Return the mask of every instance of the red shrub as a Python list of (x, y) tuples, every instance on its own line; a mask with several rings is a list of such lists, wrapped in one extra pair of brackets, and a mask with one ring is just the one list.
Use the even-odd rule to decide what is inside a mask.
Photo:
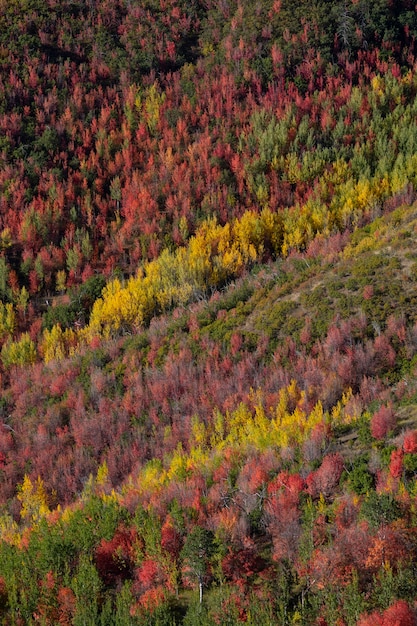
[(178, 558), (180, 552), (182, 547), (182, 540), (181, 536), (175, 528), (172, 523), (172, 521), (169, 516), (168, 516), (165, 522), (162, 527), (161, 534), (161, 544), (164, 549), (174, 558)]
[(321, 492), (326, 498), (331, 495), (338, 484), (343, 470), (343, 457), (338, 453), (330, 454), (324, 457), (322, 464), (319, 469), (311, 473), (306, 480), (308, 493), (313, 497), (318, 497)]
[(415, 626), (416, 622), (416, 617), (407, 603), (403, 600), (398, 600), (397, 602), (387, 609), (381, 614), (380, 612), (376, 611), (368, 615), (361, 617), (358, 623), (358, 626)]
[(409, 431), (404, 435), (403, 449), (405, 453), (416, 453), (417, 451), (417, 430), (413, 430), (415, 431)]
[(398, 478), (402, 475), (403, 469), (403, 459), (404, 453), (402, 449), (398, 449), (392, 451), (389, 469), (390, 475), (394, 478)]
[(112, 585), (119, 581), (131, 576), (134, 564), (134, 544), (137, 538), (136, 530), (120, 527), (111, 540), (102, 539), (96, 550), (95, 557), (95, 561), (99, 574), (107, 585)]
[(388, 432), (394, 428), (396, 421), (394, 412), (392, 408), (387, 406), (382, 406), (372, 417), (370, 426), (371, 434), (375, 439), (382, 439), (386, 436)]

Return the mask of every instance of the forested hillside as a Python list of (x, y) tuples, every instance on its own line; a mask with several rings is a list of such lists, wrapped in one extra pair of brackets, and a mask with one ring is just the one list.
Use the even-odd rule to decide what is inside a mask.
[(5, 625), (200, 626), (226, 625), (413, 626), (417, 621), (417, 12), (412, 0), (259, 1), (111, 0), (0, 0), (0, 623)]

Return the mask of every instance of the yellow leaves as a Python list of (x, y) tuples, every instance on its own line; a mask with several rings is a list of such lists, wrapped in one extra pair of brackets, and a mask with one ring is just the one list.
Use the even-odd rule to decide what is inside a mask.
[(73, 510), (71, 507), (67, 506), (62, 512), (61, 519), (64, 524), (68, 524), (73, 516)]
[(207, 42), (203, 44), (202, 49), (202, 53), (204, 57), (211, 56), (214, 52), (214, 48), (213, 43), (209, 42)]
[(12, 303), (8, 303), (4, 304), (1, 300), (0, 302), (0, 340), (4, 340), (4, 339), (12, 336), (16, 326), (16, 319), (15, 314)]
[(226, 413), (226, 423), (229, 431), (225, 441), (229, 444), (240, 444), (245, 440), (248, 444), (253, 442), (255, 433), (254, 432), (253, 418), (249, 407), (245, 404), (241, 402), (237, 409), (231, 413)]
[[(157, 126), (159, 121), (160, 112), (160, 108), (165, 99), (165, 93), (160, 93), (158, 92), (156, 83), (153, 83), (149, 88), (147, 93), (143, 104), (144, 108), (146, 121), (150, 132), (152, 133), (155, 132)], [(141, 101), (139, 101), (139, 105), (141, 105)]]
[(101, 495), (101, 498), (104, 503), (109, 504), (114, 504), (119, 502), (119, 496), (113, 488), (110, 492), (111, 493), (107, 493), (103, 492)]
[(53, 360), (59, 360), (64, 358), (72, 353), (75, 347), (76, 341), (76, 333), (71, 329), (65, 329), (64, 332), (59, 325), (54, 325), (51, 330), (45, 329), (43, 336), (42, 349), (45, 362), (47, 363)]
[(109, 478), (109, 474), (108, 467), (106, 462), (104, 462), (104, 463), (100, 465), (97, 471), (96, 483), (98, 487), (104, 487), (107, 483)]
[(215, 448), (220, 451), (224, 447), (225, 441), (225, 424), (224, 417), (219, 410), (215, 410), (213, 417), (213, 431), (211, 435), (210, 442), (212, 448)]
[(240, 252), (244, 263), (252, 263), (259, 259), (263, 252), (263, 246), (264, 234), (262, 230), (262, 222), (257, 214), (251, 211), (246, 211), (243, 215), (240, 220), (236, 220), (233, 227), (233, 237)]
[(166, 473), (166, 479), (171, 480), (177, 479), (180, 480), (185, 480), (188, 475), (198, 467), (200, 468), (205, 466), (208, 461), (208, 453), (203, 450), (201, 446), (192, 447), (189, 453), (184, 452), (181, 443), (180, 443), (170, 457), (169, 462), (169, 468)]
[(260, 220), (260, 225), (263, 235), (263, 240), (262, 244), (264, 249), (269, 248), (272, 253), (280, 254), (281, 250), (283, 235), (283, 224), (282, 215), (279, 213), (273, 213), (269, 208), (264, 208), (261, 213), (259, 218)]
[(318, 515), (324, 515), (328, 512), (328, 507), (324, 496), (323, 493), (320, 493), (319, 499), (316, 506), (317, 510)]
[(281, 389), (277, 405), (267, 410), (264, 406), (261, 392), (250, 393), (250, 405), (242, 403), (233, 411), (228, 413), (224, 416), (217, 411), (214, 420), (213, 431), (210, 436), (211, 447), (219, 452), (225, 447), (240, 447), (252, 446), (259, 450), (263, 450), (270, 446), (283, 447), (290, 445), (302, 443), (317, 425), (322, 423), (328, 419), (328, 415), (324, 413), (321, 403), (317, 403), (311, 412), (306, 412), (303, 407), (306, 403), (305, 392), (299, 390), (296, 382), (292, 381), (287, 387)]
[(301, 613), (297, 610), (293, 613), (291, 620), (291, 623), (295, 625), (304, 623), (303, 622), (303, 617)]
[(97, 335), (108, 337), (115, 333), (137, 327), (149, 321), (152, 315), (178, 305), (185, 304), (208, 289), (238, 275), (245, 267), (262, 258), (265, 240), (271, 246), (277, 245), (281, 237), (280, 219), (265, 209), (260, 216), (251, 211), (247, 211), (242, 218), (224, 226), (219, 225), (216, 219), (208, 219), (189, 241), (187, 246), (172, 252), (164, 250), (158, 258), (146, 264), (136, 277), (132, 277), (125, 283), (116, 278), (103, 289), (102, 296), (94, 303), (88, 327), (78, 335), (87, 339)]
[(208, 284), (212, 276), (212, 266), (211, 259), (212, 255), (211, 244), (213, 237), (209, 230), (206, 232), (203, 230), (190, 239), (187, 249), (180, 249), (178, 252), (178, 260), (183, 262), (184, 266), (184, 270), (188, 275), (188, 280), (190, 284), (201, 289), (204, 284)]
[(134, 105), (136, 110), (140, 111), (142, 107), (142, 99), (140, 91), (138, 87), (134, 86), (133, 86), (136, 91), (136, 93), (134, 99)]
[(336, 423), (340, 422), (344, 414), (344, 408), (352, 397), (353, 393), (351, 387), (345, 392), (342, 394), (342, 399), (337, 402), (337, 404), (332, 407), (331, 418), (332, 422)]
[(381, 76), (377, 75), (372, 78), (371, 83), (372, 88), (376, 95), (381, 96), (383, 96), (384, 92), (384, 82)]
[(1, 352), (1, 359), (5, 368), (8, 368), (14, 365), (21, 366), (28, 365), (35, 362), (37, 354), (35, 345), (30, 337), (29, 333), (23, 333), (18, 341), (9, 341), (3, 345)]
[(301, 174), (301, 170), (299, 162), (298, 157), (294, 152), (290, 152), (290, 153), (286, 155), (284, 168), (286, 173), (286, 178), (290, 183), (294, 184), (300, 181)]
[(197, 416), (192, 417), (192, 440), (194, 445), (198, 447), (205, 446), (207, 439), (207, 435), (206, 428), (203, 422), (199, 420)]
[(386, 174), (369, 179), (362, 178), (356, 182), (352, 179), (339, 186), (334, 196), (330, 206), (332, 213), (336, 216), (337, 222), (343, 226), (352, 225), (357, 225), (363, 215), (370, 211), (387, 197), (396, 191), (402, 189), (407, 181), (404, 175), (398, 183), (398, 171), (388, 175)]
[(374, 237), (370, 236), (364, 236), (361, 240), (357, 245), (348, 245), (345, 250), (343, 256), (346, 258), (357, 258), (358, 255), (364, 252), (371, 251), (375, 249), (376, 242)]
[(66, 289), (66, 284), (67, 276), (65, 270), (58, 270), (56, 276), (56, 290), (61, 293), (63, 293)]
[[(174, 255), (167, 250), (164, 250), (158, 259), (150, 263), (145, 266), (146, 277), (143, 284), (148, 283), (149, 288), (152, 292), (160, 310), (166, 310), (178, 304), (184, 304), (189, 301), (194, 290), (197, 286), (196, 282), (191, 274), (187, 270), (188, 265), (185, 253), (185, 249), (181, 248)], [(151, 316), (153, 311), (149, 310), (149, 316)]]
[(307, 247), (317, 233), (328, 234), (328, 227), (329, 213), (327, 207), (316, 200), (310, 200), (302, 207), (295, 207), (286, 211), (284, 215), (284, 221), (282, 251), (283, 256), (287, 256), (292, 249), (301, 250)]
[(167, 472), (167, 478), (171, 480), (175, 478), (184, 479), (186, 475), (187, 470), (186, 465), (186, 457), (182, 450), (182, 446), (183, 445), (179, 444), (176, 450), (173, 452), (169, 468)]
[(0, 236), (0, 248), (1, 250), (5, 250), (11, 246), (13, 241), (11, 231), (9, 227), (6, 227), (1, 231)]
[(198, 446), (192, 448), (189, 455), (186, 459), (186, 465), (185, 463), (186, 470), (191, 472), (197, 468), (201, 468), (208, 464), (209, 457), (209, 453), (202, 447)]
[(166, 474), (159, 459), (152, 459), (142, 469), (138, 478), (139, 484), (139, 491), (143, 493), (146, 492), (157, 492), (162, 486), (166, 479)]
[(0, 516), (0, 540), (8, 543), (12, 545), (18, 545), (20, 540), (19, 528), (17, 524), (9, 514), (4, 514)]
[(332, 203), (333, 206), (339, 216), (339, 220), (342, 225), (356, 224), (359, 218), (370, 204), (376, 200), (376, 196), (374, 193), (372, 182), (367, 179), (362, 179), (356, 183), (351, 179), (339, 188), (339, 192)]
[(50, 512), (47, 502), (48, 498), (42, 481), (39, 476), (34, 484), (33, 484), (29, 476), (25, 475), (22, 485), (19, 488), (18, 499), (21, 503), (21, 515), (22, 519), (36, 523)]
[(102, 296), (94, 303), (90, 318), (90, 322), (85, 334), (90, 336), (98, 334), (108, 338), (113, 333), (121, 330), (140, 326), (155, 310), (155, 299), (154, 286), (151, 280), (140, 275), (130, 278), (124, 286), (119, 279), (114, 279), (103, 289)]

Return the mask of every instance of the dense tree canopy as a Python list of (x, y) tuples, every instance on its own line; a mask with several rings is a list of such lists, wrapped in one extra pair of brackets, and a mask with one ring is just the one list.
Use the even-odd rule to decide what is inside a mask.
[(0, 622), (5, 625), (58, 624), (131, 625), (297, 624), (339, 626), (416, 623), (417, 330), (416, 301), (417, 75), (417, 11), (410, 0), (223, 1), (149, 0), (0, 0)]

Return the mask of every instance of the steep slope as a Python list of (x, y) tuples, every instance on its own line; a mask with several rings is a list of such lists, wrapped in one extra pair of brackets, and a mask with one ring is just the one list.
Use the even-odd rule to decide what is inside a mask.
[[(7, 395), (7, 422), (2, 431), (2, 473), (10, 486), (22, 482), (11, 510), (20, 512), (25, 529), (20, 532), (10, 517), (2, 517), (2, 554), (5, 606), (29, 621), (38, 610), (50, 622), (60, 619), (109, 619), (115, 609), (130, 612), (129, 623), (172, 623), (216, 623), (218, 611), (226, 611), (231, 624), (250, 617), (254, 609), (265, 611), (265, 619), (298, 619), (311, 624), (317, 615), (335, 624), (331, 602), (337, 602), (346, 624), (354, 624), (363, 612), (392, 606), (410, 616), (408, 605), (394, 602), (415, 598), (412, 560), (416, 546), (413, 521), (417, 442), (415, 363), (417, 347), (415, 303), (417, 208), (397, 198), (398, 209), (389, 202), (383, 215), (356, 233), (321, 241), (307, 252), (257, 268), (212, 297), (154, 320), (149, 329), (133, 336), (110, 340), (69, 359), (21, 371)], [(197, 617), (192, 599), (184, 590), (201, 576), (207, 598)], [(193, 537), (207, 543), (207, 556), (196, 557)], [(75, 502), (62, 513), (56, 503)], [(26, 592), (28, 577), (39, 581)], [(78, 586), (81, 579), (90, 581), (87, 590)]]

